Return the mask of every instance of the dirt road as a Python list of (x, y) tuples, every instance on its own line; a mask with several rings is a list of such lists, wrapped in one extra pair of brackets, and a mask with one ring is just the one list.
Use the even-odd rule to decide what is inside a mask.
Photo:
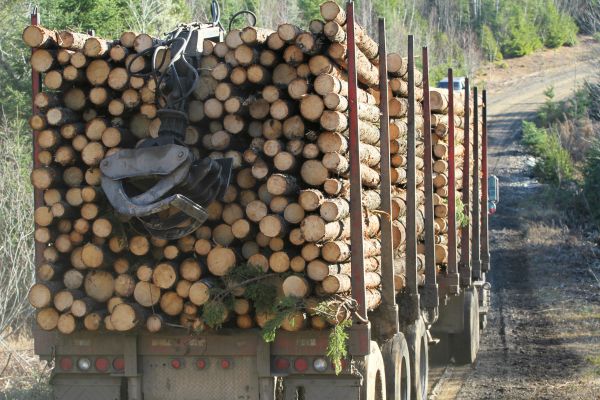
[(553, 84), (557, 100), (569, 97), (577, 83), (592, 77), (598, 65), (592, 61), (599, 45), (586, 41), (577, 47), (558, 52), (551, 51), (514, 61), (507, 71), (493, 71), (490, 75), (489, 94), (490, 172), (496, 174), (501, 182), (501, 203), (491, 221), (492, 270), (488, 277), (493, 286), (492, 308), (476, 365), (466, 367), (434, 368), (434, 381), (430, 397), (437, 400), (516, 399), (600, 399), (600, 284), (593, 275), (600, 277), (600, 267), (592, 253), (593, 246), (582, 238), (580, 233), (566, 228), (563, 210), (554, 210), (543, 203), (543, 186), (530, 177), (530, 159), (520, 144), (521, 120), (532, 118), (544, 99), (544, 90)]

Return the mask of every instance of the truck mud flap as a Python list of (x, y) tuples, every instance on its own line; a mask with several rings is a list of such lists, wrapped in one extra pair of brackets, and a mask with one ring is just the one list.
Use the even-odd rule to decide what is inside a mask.
[(449, 298), (446, 304), (440, 304), (440, 308), (439, 317), (437, 321), (430, 329), (434, 337), (440, 333), (456, 334), (462, 332), (464, 328), (463, 322), (464, 316), (464, 291), (460, 294)]
[(56, 375), (52, 378), (52, 382), (54, 394), (54, 399), (59, 400), (126, 400), (123, 378), (94, 375), (84, 376), (75, 376), (71, 375)]
[(360, 400), (361, 379), (357, 377), (332, 376), (319, 377), (309, 376), (299, 376), (287, 377), (283, 379), (283, 398), (280, 400), (313, 400), (317, 399), (338, 400)]

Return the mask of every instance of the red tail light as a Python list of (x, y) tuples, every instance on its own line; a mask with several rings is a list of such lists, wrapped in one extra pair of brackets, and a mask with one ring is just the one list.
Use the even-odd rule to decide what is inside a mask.
[(115, 358), (113, 362), (113, 368), (118, 371), (120, 371), (124, 370), (125, 366), (125, 362), (123, 358)]
[(181, 360), (177, 359), (173, 359), (172, 361), (171, 359), (171, 367), (175, 369), (180, 369), (182, 367), (182, 363)]
[(221, 368), (224, 369), (229, 369), (231, 366), (231, 362), (227, 359), (222, 359), (221, 362)]
[(72, 358), (68, 357), (62, 357), (59, 362), (60, 369), (64, 371), (69, 371), (73, 369), (73, 362)]
[(289, 369), (290, 365), (290, 361), (288, 359), (282, 358), (276, 358), (274, 364), (276, 369), (282, 371)]
[(299, 372), (303, 372), (307, 370), (308, 368), (308, 363), (306, 359), (302, 358), (297, 358), (294, 362), (294, 368)]
[(108, 359), (104, 358), (97, 358), (95, 361), (95, 368), (97, 371), (104, 372), (108, 371), (110, 365)]
[(206, 366), (206, 361), (203, 359), (198, 359), (196, 362), (196, 367), (201, 370), (203, 370)]

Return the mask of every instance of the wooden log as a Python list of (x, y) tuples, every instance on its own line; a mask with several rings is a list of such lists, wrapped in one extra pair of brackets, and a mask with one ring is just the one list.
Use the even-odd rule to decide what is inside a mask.
[(161, 293), (161, 289), (152, 283), (144, 281), (141, 281), (136, 284), (133, 295), (136, 302), (145, 307), (150, 307), (157, 304), (159, 301)]
[(110, 322), (116, 331), (125, 332), (133, 329), (144, 324), (150, 311), (143, 308), (138, 304), (131, 303), (121, 303), (114, 308), (110, 316)]
[(277, 215), (266, 215), (259, 223), (259, 228), (261, 232), (265, 235), (270, 238), (276, 237), (282, 235), (286, 233), (288, 229), (287, 224), (281, 216)]
[(288, 23), (284, 23), (279, 25), (277, 29), (277, 33), (280, 39), (287, 43), (291, 43), (295, 41), (296, 37), (301, 33), (302, 33), (302, 29), (292, 24)]
[(71, 313), (65, 313), (60, 315), (58, 321), (57, 326), (57, 330), (61, 333), (67, 335), (72, 333), (77, 329), (80, 324)]
[(293, 66), (283, 63), (277, 65), (274, 69), (272, 74), (272, 78), (273, 84), (283, 87), (287, 87), (292, 81), (298, 77), (297, 71)]
[(53, 303), (55, 308), (60, 312), (68, 312), (73, 304), (73, 302), (77, 299), (85, 297), (82, 291), (76, 290), (72, 290), (66, 289), (60, 291), (56, 293), (53, 299)]
[(108, 314), (108, 310), (97, 310), (99, 311), (92, 312), (84, 316), (83, 324), (86, 330), (91, 331), (95, 331), (99, 330), (103, 323), (104, 319)]
[[(318, 76), (317, 77), (314, 82), (314, 89), (319, 95), (324, 96), (330, 93), (335, 93), (344, 96), (348, 96), (348, 83), (341, 79), (330, 74), (325, 73)], [(375, 98), (369, 93), (359, 88), (357, 92), (359, 103), (376, 104)]]
[(66, 108), (55, 107), (48, 110), (46, 114), (46, 118), (49, 125), (60, 126), (66, 124), (77, 122), (79, 119), (79, 115), (70, 109)]
[(256, 48), (243, 44), (235, 49), (234, 56), (238, 63), (243, 66), (247, 66), (258, 63), (259, 57), (259, 52)]
[(152, 276), (152, 282), (158, 287), (162, 289), (168, 289), (172, 287), (175, 283), (177, 279), (177, 274), (176, 269), (172, 263), (166, 262), (161, 262), (154, 268)]
[(272, 174), (267, 181), (267, 189), (269, 193), (276, 196), (285, 195), (290, 195), (296, 193), (298, 189), (297, 181), (295, 177), (291, 175), (279, 174)]
[(207, 265), (208, 269), (213, 275), (218, 276), (224, 276), (236, 265), (237, 259), (236, 255), (234, 251), (228, 248), (224, 247), (216, 247), (210, 251), (207, 257)]
[(296, 37), (295, 43), (298, 48), (304, 53), (309, 55), (313, 55), (317, 54), (321, 52), (325, 44), (325, 40), (320, 36), (316, 35), (311, 32), (303, 32)]
[[(356, 54), (356, 62), (357, 76), (359, 81), (367, 86), (376, 87), (379, 83), (379, 72), (378, 68), (372, 64), (362, 51), (358, 51)], [(328, 55), (338, 63), (342, 68), (347, 69), (347, 48), (345, 43), (337, 43), (333, 42), (328, 49)]]
[(215, 288), (217, 284), (215, 280), (210, 278), (206, 278), (200, 280), (196, 282), (190, 287), (189, 296), (189, 301), (198, 306), (203, 305), (209, 301), (211, 296), (211, 289)]
[(282, 285), (283, 295), (288, 296), (299, 298), (304, 298), (309, 294), (311, 287), (307, 279), (300, 275), (291, 275), (285, 279)]
[(182, 313), (184, 306), (184, 299), (178, 295), (175, 291), (167, 291), (161, 295), (159, 304), (162, 311), (166, 314), (170, 316), (176, 316)]
[(241, 32), (240, 37), (243, 43), (248, 45), (265, 44), (267, 41), (269, 36), (275, 32), (270, 29), (266, 28), (252, 27), (245, 27)]
[(84, 44), (83, 49), (84, 54), (88, 57), (94, 58), (101, 57), (108, 54), (111, 47), (112, 47), (112, 43), (106, 40), (99, 38), (95, 37), (91, 37), (86, 40)]
[(134, 41), (133, 46), (133, 47), (137, 53), (140, 53), (150, 48), (156, 43), (159, 42), (154, 38), (147, 34), (143, 33), (138, 35), (137, 35)]
[(48, 71), (57, 65), (56, 55), (56, 51), (41, 49), (36, 49), (32, 54), (30, 59), (30, 63), (33, 69), (37, 72), (44, 73)]
[(50, 30), (38, 25), (28, 25), (24, 30), (22, 34), (22, 38), (26, 45), (32, 48), (43, 48), (52, 47), (56, 45), (58, 41), (58, 35), (56, 31)]
[(52, 307), (44, 307), (46, 308), (39, 309), (36, 314), (36, 323), (42, 330), (49, 331), (56, 329), (57, 325), (58, 325), (59, 315), (58, 311)]
[[(351, 288), (351, 282), (350, 275), (346, 274), (334, 274), (326, 277), (321, 283), (323, 289), (326, 293), (331, 294), (348, 292)], [(365, 284), (367, 288), (375, 288), (381, 284), (381, 278), (379, 274), (374, 272), (365, 272)]]
[[(448, 110), (448, 92), (447, 90), (435, 88), (430, 90), (430, 95), (431, 109), (433, 113), (447, 114)], [(454, 96), (454, 109), (455, 115), (460, 116), (464, 116), (464, 104), (459, 96)]]
[(86, 77), (90, 83), (94, 86), (98, 86), (103, 85), (107, 82), (110, 72), (111, 68), (107, 61), (100, 59), (96, 59), (89, 63), (86, 69)]
[(302, 164), (300, 174), (304, 182), (309, 185), (317, 187), (323, 185), (329, 177), (329, 171), (324, 166), (320, 160), (307, 160)]
[(241, 44), (242, 46), (243, 42), (241, 38), (241, 33), (242, 31), (238, 29), (232, 29), (226, 34), (225, 39), (225, 43), (229, 49), (237, 49)]
[(57, 43), (63, 48), (74, 50), (83, 50), (86, 40), (92, 36), (82, 33), (74, 32), (63, 30), (58, 33)]
[(88, 297), (82, 297), (84, 298), (75, 299), (72, 304), (70, 310), (73, 316), (80, 318), (90, 315), (93, 311), (101, 309), (102, 305), (94, 300)]
[(114, 279), (111, 273), (101, 270), (94, 270), (87, 273), (85, 278), (84, 285), (85, 292), (87, 296), (99, 302), (104, 302), (112, 296), (114, 292)]
[(30, 289), (28, 295), (28, 300), (31, 305), (35, 308), (40, 309), (44, 308), (50, 305), (54, 297), (63, 287), (62, 282), (58, 282), (50, 281), (51, 282), (38, 283), (34, 284)]
[(322, 242), (340, 239), (344, 239), (349, 237), (350, 226), (347, 220), (332, 222), (328, 223), (318, 215), (308, 215), (301, 223), (300, 228), (305, 239), (310, 242)]
[(281, 38), (278, 33), (279, 32), (274, 32), (268, 36), (267, 40), (267, 44), (268, 48), (274, 51), (277, 51), (282, 49), (285, 45), (285, 43)]
[[(357, 24), (355, 24), (355, 29), (356, 45), (366, 58), (370, 60), (373, 64), (378, 65), (378, 57), (379, 49), (377, 43), (372, 39), (368, 35), (364, 28)], [(336, 43), (343, 43), (346, 39), (346, 26), (333, 20), (326, 23), (323, 30), (329, 40)]]

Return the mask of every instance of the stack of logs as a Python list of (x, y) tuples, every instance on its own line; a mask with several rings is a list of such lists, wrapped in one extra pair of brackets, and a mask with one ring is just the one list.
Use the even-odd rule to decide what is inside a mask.
[[(198, 85), (186, 104), (189, 120), (185, 142), (200, 157), (233, 158), (234, 168), (231, 184), (222, 199), (210, 205), (208, 222), (192, 234), (170, 242), (139, 231), (112, 210), (101, 190), (99, 164), (103, 158), (157, 134), (159, 126), (154, 80), (139, 74), (150, 70), (150, 56), (135, 56), (161, 41), (144, 33), (124, 32), (116, 42), (69, 31), (54, 31), (38, 26), (28, 26), (23, 33), (24, 42), (34, 49), (30, 65), (43, 75), (44, 90), (33, 99), (38, 111), (29, 121), (39, 148), (30, 180), (44, 201), (35, 211), (35, 241), (44, 245), (43, 259), (37, 266), (37, 283), (30, 289), (29, 300), (38, 311), (37, 321), (41, 329), (70, 333), (78, 329), (127, 331), (144, 324), (153, 333), (169, 322), (186, 327), (202, 328), (201, 311), (225, 276), (242, 263), (257, 266), (276, 277), (274, 281), (282, 295), (320, 300), (350, 293), (350, 256), (347, 53), (344, 11), (332, 1), (321, 5), (322, 20), (311, 21), (308, 31), (291, 24), (281, 24), (276, 31), (254, 27), (230, 30), (222, 44), (204, 40)], [(378, 46), (360, 26), (357, 30), (360, 129), (364, 218), (364, 246), (368, 309), (372, 310), (380, 304), (380, 183), (380, 167), (390, 168), (393, 185), (393, 234), (396, 257), (396, 290), (404, 286), (405, 197), (408, 91), (406, 59), (395, 53), (388, 56), (390, 98), (391, 166), (380, 166), (378, 87)], [(263, 325), (273, 315), (255, 310), (241, 290), (223, 321), (241, 328)], [(421, 74), (416, 70), (418, 199), (417, 231), (423, 234), (423, 132)], [(333, 321), (300, 310), (283, 328), (296, 331), (308, 325), (320, 330)], [(423, 254), (419, 254), (419, 275), (423, 281)], [(164, 52), (157, 55), (157, 63), (169, 54)]]
[[(449, 99), (448, 90), (435, 88), (430, 91), (432, 139), (433, 164), (434, 204), (436, 243), (436, 263), (443, 268), (448, 262), (448, 203), (449, 185), (448, 174), (449, 166), (448, 161), (449, 153), (448, 149), (449, 117)], [(470, 204), (466, 205), (462, 204), (463, 187), (463, 171), (465, 151), (465, 116), (464, 91), (454, 91), (454, 125), (455, 129), (454, 144), (456, 215), (464, 215), (463, 221), (456, 220), (457, 251), (460, 255), (460, 241), (462, 224), (471, 225), (471, 221), (465, 221), (466, 216), (472, 206), (472, 194), (470, 198)], [(472, 104), (468, 104), (470, 108), (469, 135), (470, 156), (469, 161), (470, 172), (474, 169), (473, 154), (474, 125)], [(472, 174), (469, 174), (469, 191), (473, 188)], [(482, 125), (480, 120), (479, 135), (481, 140)], [(479, 157), (481, 161), (481, 148), (480, 146)], [(481, 100), (479, 104), (481, 108)]]

